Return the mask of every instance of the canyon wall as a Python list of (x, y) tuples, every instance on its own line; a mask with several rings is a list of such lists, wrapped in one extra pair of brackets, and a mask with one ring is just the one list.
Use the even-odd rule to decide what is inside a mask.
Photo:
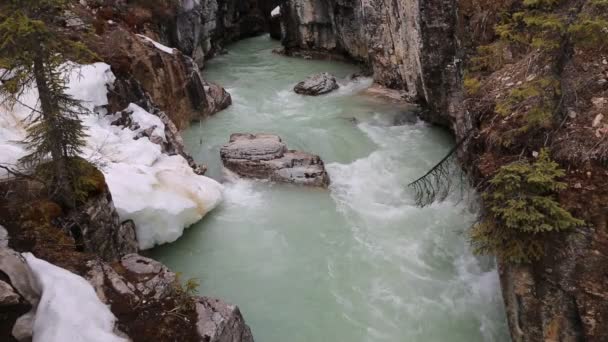
[[(559, 194), (560, 203), (578, 217), (585, 219), (587, 225), (569, 233), (551, 234), (544, 242), (546, 253), (540, 260), (523, 264), (498, 261), (504, 300), (513, 341), (608, 341), (606, 325), (608, 318), (608, 270), (605, 266), (608, 262), (607, 218), (605, 168), (601, 163), (602, 153), (599, 149), (608, 129), (601, 128), (608, 109), (608, 63), (601, 53), (574, 47), (567, 35), (560, 36), (560, 54), (549, 63), (535, 50), (523, 53), (507, 48), (497, 51), (491, 63), (505, 62), (494, 70), (476, 75), (480, 88), (476, 94), (464, 87), (464, 75), (478, 47), (498, 42), (494, 27), (501, 19), (501, 14), (522, 11), (523, 2), (514, 0), (489, 1), (439, 0), (426, 1), (406, 0), (288, 0), (281, 6), (282, 40), (286, 54), (319, 57), (345, 56), (368, 67), (377, 83), (390, 88), (402, 90), (406, 98), (422, 104), (424, 120), (450, 127), (458, 140), (466, 140), (458, 152), (461, 161), (481, 190), (500, 167), (549, 146), (555, 159), (568, 171), (563, 181), (569, 186)], [(554, 114), (554, 122), (531, 133), (538, 136), (516, 140), (511, 146), (497, 144), (513, 123), (496, 115), (494, 107), (517, 87), (548, 73), (558, 80), (563, 95)], [(560, 15), (561, 8), (569, 9), (571, 21), (583, 10), (582, 17), (594, 15), (593, 1), (561, 1), (559, 7), (551, 10)], [(529, 111), (532, 107), (521, 107)]]
[(455, 36), (457, 4), (453, 0), (431, 1), (401, 0), (396, 1), (364, 0), (355, 2), (340, 0), (289, 0), (281, 5), (281, 16), (283, 28), (282, 42), (287, 54), (304, 53), (308, 51), (329, 55), (345, 55), (351, 59), (367, 65), (373, 73), (374, 80), (383, 86), (404, 91), (408, 99), (425, 103), (431, 110), (426, 114), (429, 121), (445, 125), (450, 124), (445, 116), (436, 114), (444, 112), (448, 105), (448, 94), (457, 77), (456, 61), (457, 43)]
[(223, 51), (225, 45), (236, 40), (261, 34), (268, 31), (271, 10), (277, 6), (280, 0), (246, 0), (242, 1), (236, 0), (182, 0), (175, 13), (174, 17), (167, 23), (163, 23), (161, 31), (167, 33), (164, 39), (179, 49), (185, 54), (191, 56), (202, 68), (205, 60)]

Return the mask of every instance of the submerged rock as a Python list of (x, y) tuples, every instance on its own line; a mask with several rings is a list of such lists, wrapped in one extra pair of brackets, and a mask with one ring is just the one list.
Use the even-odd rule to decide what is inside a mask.
[(304, 152), (288, 149), (279, 136), (271, 134), (232, 134), (228, 144), (222, 147), (220, 152), (224, 167), (242, 177), (261, 179), (267, 179), (278, 182), (292, 183), (300, 185), (323, 187), (329, 186), (329, 177), (319, 156)]
[(304, 81), (300, 82), (294, 87), (294, 91), (299, 94), (306, 95), (315, 96), (328, 93), (339, 88), (336, 78), (332, 75), (328, 73), (321, 73), (310, 76), (306, 79)]

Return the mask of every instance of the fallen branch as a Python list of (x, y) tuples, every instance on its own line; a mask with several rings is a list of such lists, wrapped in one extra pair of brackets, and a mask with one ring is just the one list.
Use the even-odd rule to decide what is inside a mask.
[[(452, 188), (452, 183), (453, 171), (455, 167), (452, 163), (459, 148), (469, 139), (471, 130), (447, 153), (443, 159), (429, 170), (426, 174), (407, 185), (413, 188), (416, 194), (416, 204), (420, 207), (424, 207), (438, 201), (443, 201), (449, 194)], [(461, 174), (460, 183), (464, 181)]]

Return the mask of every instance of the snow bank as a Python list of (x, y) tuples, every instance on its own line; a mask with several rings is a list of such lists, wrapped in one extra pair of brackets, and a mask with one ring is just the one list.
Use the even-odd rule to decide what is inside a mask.
[[(68, 87), (68, 93), (78, 99), (85, 101), (84, 105), (94, 113), (82, 116), (83, 123), (87, 128), (87, 145), (83, 150), (82, 156), (100, 166), (112, 194), (116, 208), (122, 220), (132, 219), (137, 227), (137, 237), (141, 249), (150, 248), (157, 244), (172, 242), (181, 236), (184, 228), (198, 221), (208, 212), (217, 206), (222, 198), (223, 186), (208, 177), (196, 175), (182, 156), (169, 156), (162, 153), (159, 145), (153, 143), (147, 138), (134, 139), (139, 131), (155, 126), (153, 133), (165, 139), (164, 126), (160, 119), (136, 105), (132, 104), (126, 109), (132, 113), (133, 120), (141, 126), (136, 132), (127, 128), (110, 125), (117, 115), (107, 115), (104, 106), (108, 104), (106, 85), (111, 87), (115, 78), (108, 65), (104, 63), (83, 66), (72, 73)], [(25, 136), (25, 125), (21, 122), (26, 119), (31, 110), (18, 104), (11, 109), (0, 107), (0, 163), (13, 163), (25, 154), (25, 148), (19, 143)], [(28, 106), (35, 106), (38, 97), (36, 89), (29, 89), (20, 100)]]
[(128, 340), (117, 336), (113, 332), (116, 319), (108, 307), (99, 300), (93, 288), (85, 279), (66, 270), (53, 265), (36, 257), (30, 253), (23, 253), (25, 258), (33, 273), (34, 277), (40, 286), (42, 294), (36, 313), (33, 328), (34, 333), (33, 342), (125, 342)]
[(136, 35), (141, 38), (143, 38), (142, 39), (151, 43), (158, 49), (164, 52), (169, 54), (173, 54), (174, 52), (173, 48), (171, 48), (159, 43), (152, 39), (146, 36), (139, 34)]

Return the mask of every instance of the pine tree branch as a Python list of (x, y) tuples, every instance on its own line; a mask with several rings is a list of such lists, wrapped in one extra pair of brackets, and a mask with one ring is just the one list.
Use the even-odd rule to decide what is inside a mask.
[[(472, 130), (469, 130), (461, 140), (434, 166), (423, 176), (407, 185), (414, 190), (416, 194), (416, 205), (420, 207), (425, 207), (435, 202), (445, 200), (452, 189), (453, 176), (454, 170), (463, 171), (453, 164), (457, 152), (469, 138)], [(460, 183), (465, 182), (461, 174)], [(463, 189), (461, 183), (461, 190)]]

